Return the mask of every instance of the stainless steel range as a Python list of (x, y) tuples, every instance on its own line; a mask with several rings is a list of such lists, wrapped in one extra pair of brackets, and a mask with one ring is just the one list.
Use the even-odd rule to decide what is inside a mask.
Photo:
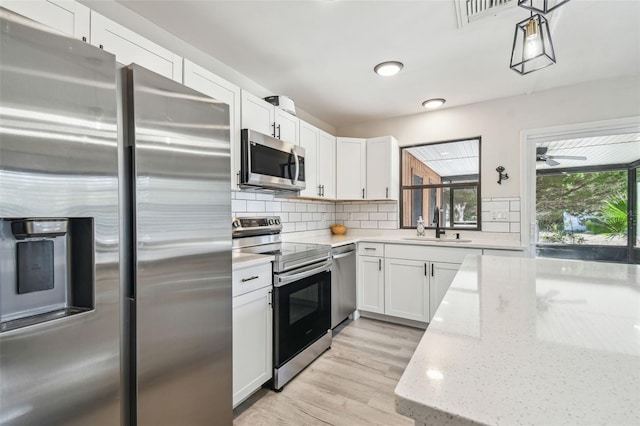
[(232, 222), (233, 234), (233, 247), (235, 251), (247, 253), (274, 255), (273, 269), (274, 361), (273, 388), (279, 390), (308, 365), (331, 346), (331, 247), (327, 245), (300, 243), (282, 242), (281, 233), (282, 225), (279, 217), (248, 217), (246, 218), (234, 218)]

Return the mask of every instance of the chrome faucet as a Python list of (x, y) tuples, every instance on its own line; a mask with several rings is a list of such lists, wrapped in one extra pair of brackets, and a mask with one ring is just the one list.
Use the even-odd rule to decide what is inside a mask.
[(440, 212), (439, 208), (435, 205), (433, 221), (435, 224), (435, 237), (438, 238), (445, 234), (445, 230), (441, 228), (440, 227)]

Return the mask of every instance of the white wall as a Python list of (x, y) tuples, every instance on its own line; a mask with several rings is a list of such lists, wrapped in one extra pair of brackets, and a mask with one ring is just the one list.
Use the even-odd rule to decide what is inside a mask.
[[(349, 137), (371, 137), (383, 135), (394, 135), (401, 146), (477, 136), (482, 136), (481, 167), (482, 197), (520, 197), (521, 186), (520, 157), (520, 132), (524, 130), (634, 116), (640, 115), (640, 76), (612, 79), (571, 86), (547, 91), (440, 110), (337, 128), (337, 135)], [(500, 165), (504, 166), (510, 178), (498, 186), (496, 168)]]
[[(263, 97), (276, 94), (216, 59), (195, 48), (184, 41), (113, 0), (78, 0), (83, 4), (100, 14), (122, 25), (184, 58), (188, 59), (236, 85), (258, 96)], [(330, 133), (335, 135), (336, 128), (296, 107), (297, 116), (303, 120)]]

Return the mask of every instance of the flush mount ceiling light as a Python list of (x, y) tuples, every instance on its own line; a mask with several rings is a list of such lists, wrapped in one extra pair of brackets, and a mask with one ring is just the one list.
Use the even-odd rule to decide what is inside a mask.
[(540, 14), (532, 14), (531, 17), (524, 20), (516, 24), (515, 32), (511, 57), (510, 68), (522, 75), (524, 75), (556, 63), (555, 54), (549, 30), (548, 21), (545, 17)]
[(404, 67), (403, 63), (396, 61), (386, 61), (375, 66), (374, 71), (378, 74), (382, 76), (391, 76), (396, 74)]
[(570, 0), (518, 0), (518, 6), (522, 7), (529, 10), (533, 12), (541, 13), (546, 15), (569, 1)]
[(427, 109), (435, 109), (441, 107), (446, 101), (445, 99), (441, 98), (433, 98), (435, 99), (430, 99), (423, 102), (422, 101), (422, 106)]

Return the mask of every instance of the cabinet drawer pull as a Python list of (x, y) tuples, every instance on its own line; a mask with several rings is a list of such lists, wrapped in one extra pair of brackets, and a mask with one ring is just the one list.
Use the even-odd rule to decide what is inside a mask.
[(369, 247), (365, 247), (364, 250), (374, 250), (375, 252), (376, 248)]
[(277, 131), (278, 133), (277, 138), (280, 139), (281, 139), (281, 127), (279, 123), (277, 126)]
[(245, 282), (257, 279), (260, 277), (258, 276), (252, 276), (248, 278), (245, 278), (241, 279), (241, 282)]
[(389, 198), (389, 190), (387, 186), (386, 191), (386, 198)]
[(427, 276), (427, 263), (424, 263), (424, 275)]
[(272, 135), (275, 139), (276, 135), (276, 124), (274, 121), (272, 124), (273, 130)]
[(363, 188), (362, 191), (362, 197), (364, 200), (365, 196), (365, 188)]
[(433, 278), (434, 274), (434, 265), (432, 262), (431, 267), (431, 275)]

